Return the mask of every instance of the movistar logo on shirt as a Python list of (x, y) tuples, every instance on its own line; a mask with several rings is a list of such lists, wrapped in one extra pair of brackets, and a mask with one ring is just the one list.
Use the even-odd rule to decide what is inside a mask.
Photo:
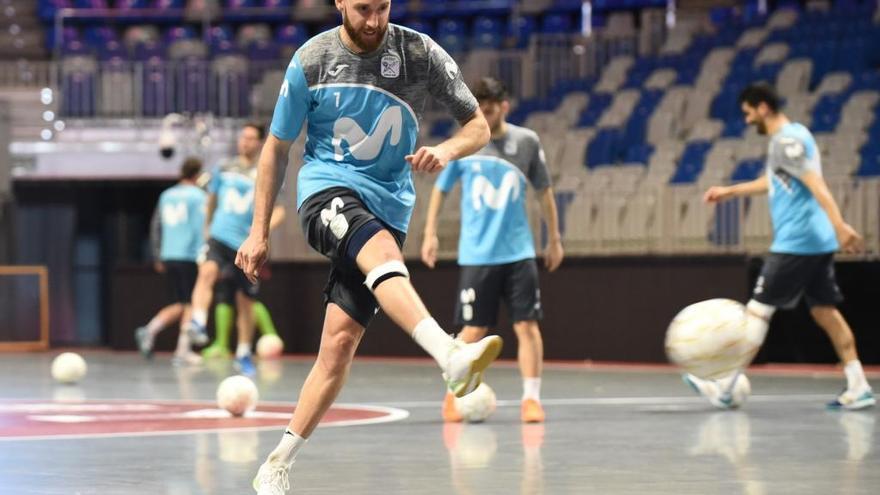
[(183, 202), (176, 202), (178, 203), (166, 204), (161, 208), (161, 215), (162, 223), (167, 226), (172, 227), (187, 221), (188, 217), (188, 212), (186, 204)]
[(396, 146), (400, 143), (403, 129), (403, 116), (401, 106), (389, 106), (384, 110), (371, 134), (367, 134), (354, 119), (347, 117), (342, 117), (335, 122), (333, 129), (334, 135), (332, 141), (334, 148), (334, 159), (339, 162), (344, 160), (343, 142), (348, 145), (348, 153), (358, 160), (367, 161), (376, 159), (380, 154), (386, 139), (390, 135), (389, 145)]
[(228, 189), (223, 195), (223, 200), (222, 207), (224, 212), (243, 215), (248, 213), (253, 203), (254, 197), (253, 188), (244, 194), (234, 189)]
[(505, 173), (498, 188), (493, 185), (488, 178), (482, 175), (478, 175), (474, 177), (471, 188), (471, 199), (474, 211), (480, 211), (484, 205), (489, 208), (495, 210), (500, 210), (505, 208), (509, 203), (518, 199), (521, 193), (521, 183), (518, 175), (515, 171), (510, 171)]

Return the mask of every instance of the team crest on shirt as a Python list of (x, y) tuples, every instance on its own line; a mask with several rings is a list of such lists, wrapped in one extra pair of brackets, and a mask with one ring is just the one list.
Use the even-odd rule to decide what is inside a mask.
[(518, 147), (516, 140), (507, 140), (504, 145), (504, 153), (508, 155), (514, 155), (517, 153)]
[(394, 53), (389, 52), (383, 55), (380, 61), (380, 71), (382, 76), (386, 78), (397, 78), (400, 74), (401, 58)]

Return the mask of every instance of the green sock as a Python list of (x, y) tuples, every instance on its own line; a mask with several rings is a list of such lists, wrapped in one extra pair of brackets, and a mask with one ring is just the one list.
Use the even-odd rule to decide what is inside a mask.
[(277, 335), (277, 331), (268, 310), (262, 302), (255, 301), (253, 305), (253, 314), (256, 324), (262, 335)]
[(229, 337), (234, 322), (234, 310), (232, 305), (224, 303), (217, 303), (215, 310), (215, 322), (216, 336), (212, 346), (218, 346), (228, 350)]

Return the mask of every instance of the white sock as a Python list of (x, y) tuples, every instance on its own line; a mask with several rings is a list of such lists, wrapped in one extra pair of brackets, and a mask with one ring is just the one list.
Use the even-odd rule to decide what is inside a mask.
[(522, 400), (533, 399), (539, 402), (540, 398), (541, 378), (539, 377), (527, 377), (523, 379), (523, 391)]
[(239, 359), (251, 355), (251, 351), (250, 344), (246, 343), (238, 343), (236, 350), (236, 358)]
[(184, 356), (191, 352), (190, 339), (188, 333), (182, 330), (179, 334), (175, 355), (180, 356)]
[(868, 388), (868, 384), (861, 364), (859, 360), (853, 360), (846, 363), (844, 370), (847, 381), (847, 390), (858, 390)]
[(268, 459), (271, 461), (283, 461), (288, 467), (292, 465), (298, 452), (304, 446), (308, 440), (289, 430), (285, 430), (281, 440), (274, 450), (270, 453)]
[(206, 310), (197, 309), (193, 309), (192, 314), (192, 318), (196, 323), (202, 327), (206, 326), (208, 317)]
[(746, 304), (747, 316), (746, 331), (747, 337), (752, 344), (757, 348), (761, 346), (765, 340), (769, 325), (770, 320), (777, 309), (772, 306), (764, 304), (752, 299)]
[(157, 316), (150, 320), (150, 321), (146, 326), (147, 332), (151, 339), (155, 337), (164, 327), (164, 322)]
[(431, 355), (445, 372), (450, 348), (454, 345), (454, 341), (452, 337), (444, 331), (434, 319), (429, 317), (418, 323), (412, 333), (412, 338), (426, 351)]

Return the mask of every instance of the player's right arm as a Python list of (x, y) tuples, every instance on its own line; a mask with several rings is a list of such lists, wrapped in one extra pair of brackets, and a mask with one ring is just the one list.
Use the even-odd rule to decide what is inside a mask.
[(437, 221), (441, 207), (445, 198), (445, 193), (435, 186), (432, 191), (429, 203), (421, 252), (421, 258), (424, 264), (430, 268), (434, 268), (436, 263), (439, 240), (437, 236)]
[(736, 197), (766, 194), (768, 190), (768, 180), (766, 175), (762, 174), (760, 178), (748, 182), (727, 186), (714, 186), (709, 188), (704, 195), (704, 201), (707, 203), (719, 203), (727, 200)]
[(151, 249), (151, 253), (153, 257), (154, 268), (157, 272), (162, 273), (164, 272), (164, 265), (161, 260), (162, 225), (161, 218), (161, 202), (157, 206), (152, 216), (150, 226), (150, 235), (149, 237)]
[(292, 142), (299, 134), (305, 121), (310, 102), (309, 89), (299, 56), (295, 54), (287, 69), (275, 108), (269, 135), (262, 149), (258, 163), (256, 185), (254, 195), (254, 215), (249, 235), (240, 247), (236, 256), (235, 263), (253, 284), (257, 281), (260, 269), (268, 258), (270, 222), (276, 199), (286, 171), (288, 156)]
[(421, 257), (424, 264), (433, 269), (436, 263), (439, 240), (437, 236), (437, 222), (442, 204), (446, 195), (455, 185), (461, 176), (462, 172), (462, 164), (458, 161), (453, 161), (448, 164), (439, 175), (434, 186), (429, 203), (425, 227), (421, 252)]

